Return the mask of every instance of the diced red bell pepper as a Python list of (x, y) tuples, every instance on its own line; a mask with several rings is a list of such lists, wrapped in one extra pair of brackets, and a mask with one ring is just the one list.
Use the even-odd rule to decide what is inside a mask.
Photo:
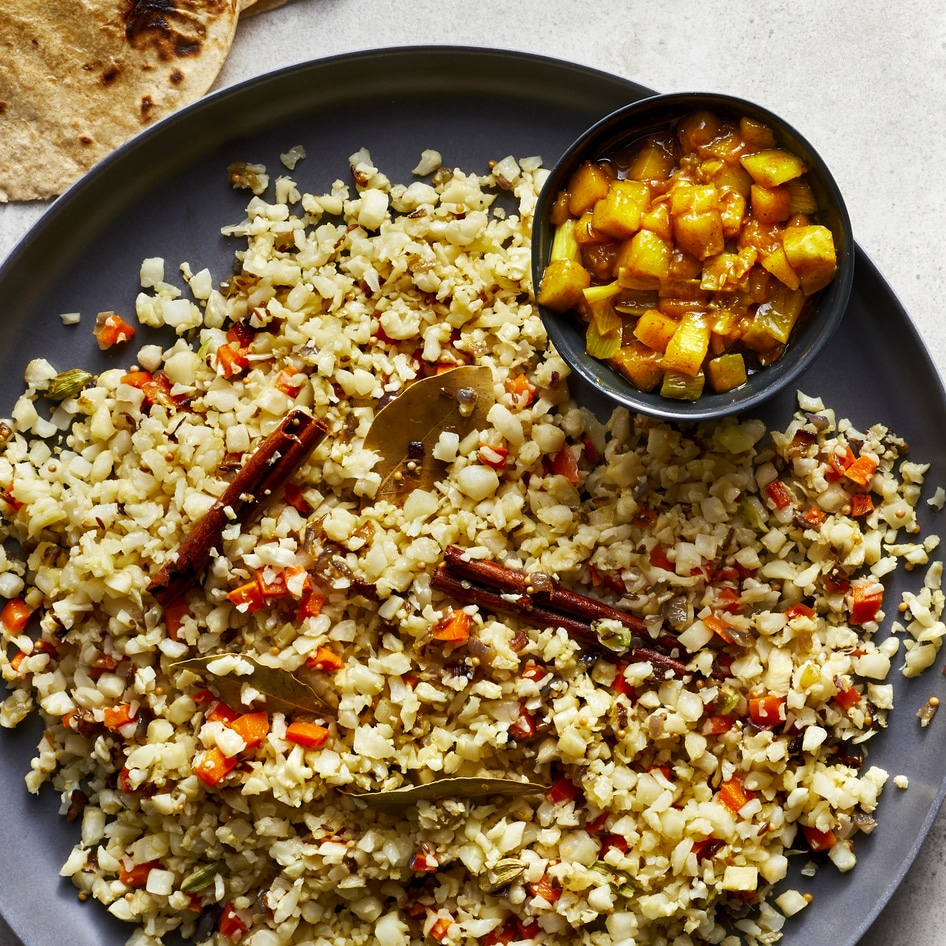
[(285, 501), (303, 515), (308, 515), (312, 513), (313, 509), (311, 505), (305, 497), (301, 488), (292, 483), (287, 483), (284, 488), (284, 497)]
[(859, 702), (861, 694), (853, 685), (841, 688), (835, 695), (833, 700), (845, 710), (848, 710)]
[(567, 444), (556, 453), (551, 462), (551, 472), (555, 475), (561, 475), (570, 483), (576, 485), (580, 482), (580, 473), (576, 456)]
[(529, 660), (524, 666), (520, 672), (520, 677), (535, 682), (544, 679), (548, 672), (544, 667), (534, 661)]
[(166, 606), (164, 610), (165, 625), (169, 636), (173, 641), (177, 642), (180, 638), (180, 632), (184, 624), (185, 618), (191, 614), (189, 604), (185, 599), (181, 598)]
[(235, 710), (222, 700), (215, 698), (209, 705), (205, 713), (205, 721), (212, 722), (222, 722), (228, 726), (241, 715)]
[(433, 638), (444, 642), (462, 642), (469, 639), (471, 628), (471, 617), (467, 612), (460, 610), (450, 612), (438, 621), (434, 626), (431, 633)]
[(296, 398), (301, 391), (303, 386), (301, 373), (289, 368), (283, 368), (277, 375), (274, 381), (274, 385), (277, 389), (291, 398)]
[(800, 617), (813, 618), (816, 613), (814, 608), (802, 602), (798, 602), (785, 609), (783, 613), (789, 621)]
[(417, 851), (413, 856), (410, 863), (410, 870), (416, 873), (426, 873), (431, 874), (436, 873), (440, 866), (439, 861), (434, 855), (421, 851)]
[(235, 943), (240, 942), (250, 930), (247, 923), (229, 901), (224, 906), (219, 923), (219, 932), (226, 938)]
[(833, 830), (821, 831), (813, 826), (803, 825), (802, 830), (805, 837), (812, 852), (818, 853), (830, 850), (837, 842)]
[(0, 612), (0, 623), (5, 631), (11, 635), (19, 633), (25, 629), (32, 611), (22, 598), (10, 598)]
[(545, 795), (546, 800), (554, 805), (579, 798), (582, 790), (566, 777), (560, 777), (549, 789)]
[(772, 502), (776, 509), (782, 509), (791, 505), (793, 501), (792, 495), (785, 485), (781, 480), (776, 478), (766, 485), (765, 491), (767, 495)]
[(607, 834), (601, 840), (601, 847), (599, 853), (599, 857), (603, 857), (608, 850), (615, 848), (624, 854), (628, 850), (629, 844), (627, 837), (617, 834)]
[(318, 724), (304, 721), (296, 721), (287, 726), (286, 735), (287, 740), (303, 747), (313, 749), (322, 747), (328, 740), (331, 734), (329, 729)]
[(516, 739), (525, 739), (530, 738), (536, 734), (537, 730), (536, 720), (534, 715), (527, 707), (526, 702), (521, 702), (519, 714), (517, 718), (509, 727), (509, 731)]
[(810, 507), (804, 514), (804, 519), (807, 525), (812, 528), (819, 528), (827, 516), (824, 511), (818, 507)]
[(666, 552), (662, 546), (656, 545), (651, 550), (649, 554), (649, 563), (655, 567), (668, 571), (673, 572), (674, 568), (673, 564), (669, 559)]
[(852, 583), (850, 590), (851, 600), (849, 618), (852, 624), (861, 626), (875, 620), (883, 602), (883, 587), (876, 580), (867, 579)]
[(855, 461), (855, 457), (850, 447), (846, 446), (843, 454), (832, 453), (828, 458), (828, 469), (825, 474), (826, 479), (830, 482), (835, 482), (843, 476), (847, 468)]
[(507, 463), (508, 451), (507, 447), (485, 444), (480, 446), (478, 453), (478, 458), (481, 463), (494, 469), (500, 471), (505, 469)]
[(697, 862), (706, 859), (712, 858), (722, 846), (723, 848), (725, 842), (713, 836), (694, 842), (691, 852), (695, 855)]
[(236, 757), (226, 756), (219, 747), (213, 746), (201, 754), (193, 765), (194, 774), (208, 787), (215, 787), (232, 771), (238, 761)]
[(731, 633), (732, 627), (726, 621), (716, 614), (711, 614), (701, 619), (704, 624), (718, 637), (726, 643), (733, 644), (734, 639)]
[(707, 718), (704, 722), (701, 730), (703, 735), (720, 735), (730, 731), (734, 726), (736, 719), (735, 715), (715, 715)]
[(258, 331), (246, 320), (241, 320), (230, 326), (226, 333), (226, 340), (239, 348), (245, 348), (249, 346), (255, 337)]
[(160, 867), (160, 863), (156, 860), (143, 863), (126, 863), (126, 859), (123, 858), (119, 865), (119, 881), (127, 887), (136, 888), (141, 888), (145, 886), (149, 875), (153, 869)]

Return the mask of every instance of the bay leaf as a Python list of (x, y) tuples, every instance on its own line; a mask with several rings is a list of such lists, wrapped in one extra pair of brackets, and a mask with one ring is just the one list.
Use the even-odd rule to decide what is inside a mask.
[[(243, 707), (241, 693), (246, 683), (261, 694), (265, 701), (265, 709), (288, 714), (334, 714), (334, 710), (306, 684), (288, 670), (263, 664), (256, 658), (248, 655), (224, 653), (191, 658), (172, 664), (174, 669), (187, 669), (199, 675), (212, 677), (219, 696), (235, 710)], [(227, 658), (235, 658), (250, 668), (250, 673), (218, 672), (210, 665)]]
[(367, 807), (378, 810), (397, 809), (409, 806), (422, 801), (436, 801), (450, 798), (481, 799), (496, 796), (515, 796), (544, 793), (549, 789), (541, 784), (503, 778), (452, 777), (439, 779), (427, 784), (406, 786), (393, 790), (358, 793), (351, 793), (349, 797), (355, 798), (365, 803)]
[(380, 455), (374, 469), (382, 478), (375, 498), (396, 502), (414, 488), (429, 489), (444, 476), (447, 464), (432, 455), (442, 431), (455, 432), (462, 440), (470, 431), (485, 428), (487, 415), (494, 402), (492, 370), (487, 366), (466, 365), (413, 382), (377, 413), (365, 439), (365, 448)]

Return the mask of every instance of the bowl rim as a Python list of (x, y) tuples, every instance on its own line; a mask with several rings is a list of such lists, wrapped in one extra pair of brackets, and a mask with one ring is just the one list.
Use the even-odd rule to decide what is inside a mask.
[(811, 142), (788, 121), (761, 104), (730, 94), (704, 91), (682, 91), (650, 95), (608, 113), (579, 135), (553, 164), (538, 196), (533, 221), (532, 260), (533, 287), (537, 294), (551, 244), (552, 229), (547, 211), (572, 170), (585, 159), (599, 157), (653, 130), (665, 128), (691, 112), (705, 108), (731, 116), (741, 113), (764, 121), (774, 128), (779, 146), (799, 154), (807, 163), (809, 177), (819, 196), (821, 218), (829, 217), (839, 263), (834, 279), (820, 294), (815, 312), (795, 329), (785, 357), (755, 374), (736, 391), (704, 394), (696, 401), (673, 401), (656, 393), (640, 391), (609, 365), (584, 353), (584, 331), (576, 321), (536, 303), (550, 341), (575, 374), (599, 391), (608, 400), (635, 412), (666, 421), (698, 421), (738, 414), (753, 409), (797, 379), (824, 348), (844, 317), (853, 286), (855, 245), (850, 217), (843, 195), (828, 165)]

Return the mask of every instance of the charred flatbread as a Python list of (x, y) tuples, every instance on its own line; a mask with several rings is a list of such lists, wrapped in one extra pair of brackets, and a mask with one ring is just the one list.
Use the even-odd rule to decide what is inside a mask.
[(40, 199), (58, 195), (113, 149), (160, 118), (202, 96), (212, 84), (228, 54), (238, 21), (240, 0), (21, 0), (0, 5), (0, 54), (4, 63), (0, 75), (0, 201)]

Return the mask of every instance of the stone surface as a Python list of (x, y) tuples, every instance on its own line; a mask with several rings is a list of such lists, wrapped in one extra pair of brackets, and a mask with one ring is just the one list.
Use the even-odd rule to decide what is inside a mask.
[[(379, 0), (291, 0), (287, 5), (242, 21), (230, 57), (215, 87), (219, 89), (284, 65), (355, 50), (418, 44), (474, 45), (526, 51), (577, 62), (623, 76), (659, 91), (716, 90), (750, 98), (785, 116), (824, 154), (847, 200), (856, 238), (903, 303), (926, 343), (942, 376), (946, 376), (946, 339), (941, 308), (946, 298), (946, 269), (940, 255), (946, 243), (946, 189), (942, 182), (943, 131), (936, 123), (946, 91), (946, 5), (925, 0), (834, 0), (771, 0), (765, 4), (712, 0), (689, 4), (667, 0), (621, 0), (603, 5), (561, 0), (463, 0), (411, 0), (410, 4)], [(946, 942), (946, 812), (940, 816), (894, 901), (885, 909), (863, 941), (861, 946), (943, 946)], [(0, 262), (48, 205), (0, 205)], [(14, 943), (0, 928), (0, 946)]]

